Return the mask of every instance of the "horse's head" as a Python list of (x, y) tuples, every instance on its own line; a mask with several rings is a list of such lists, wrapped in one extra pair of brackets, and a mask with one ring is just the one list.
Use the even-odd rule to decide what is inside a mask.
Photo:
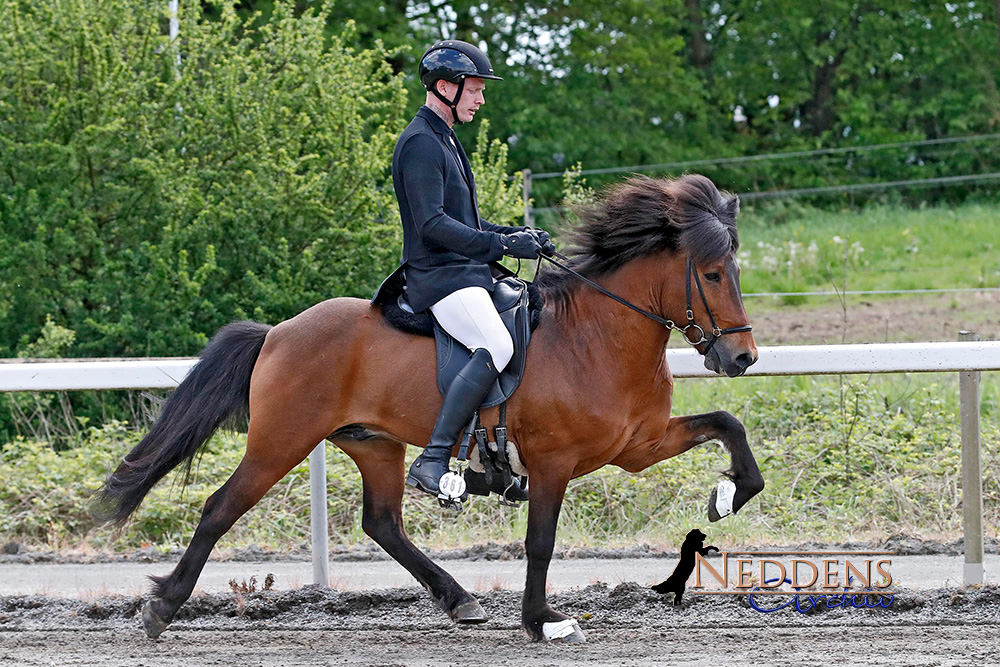
[(758, 354), (742, 299), (740, 283), (740, 271), (734, 252), (713, 260), (698, 262), (693, 259), (685, 260), (685, 292), (690, 295), (690, 305), (683, 314), (683, 319), (674, 320), (680, 328), (691, 327), (681, 333), (687, 342), (694, 345), (705, 358), (705, 367), (718, 374), (733, 377), (741, 375), (757, 360)]
[[(636, 260), (644, 259), (641, 268), (637, 266), (630, 289), (650, 310), (644, 314), (682, 334), (704, 357), (706, 369), (733, 377), (743, 374), (759, 357), (742, 300), (736, 254), (738, 247), (736, 220), (739, 210), (738, 196), (719, 191), (709, 178), (699, 175), (688, 175), (673, 180), (635, 177), (610, 189), (598, 205), (577, 209), (583, 221), (569, 232), (573, 268), (587, 279), (615, 273)], [(545, 274), (537, 281), (548, 294), (566, 294), (564, 279)]]
[(736, 224), (740, 201), (736, 195), (720, 192), (708, 177), (690, 174), (674, 181), (654, 181), (666, 202), (668, 224), (677, 230), (675, 243), (671, 249), (672, 261), (667, 262), (669, 275), (664, 290), (664, 310), (688, 342), (705, 357), (705, 367), (718, 374), (733, 377), (741, 375), (757, 360), (758, 354), (742, 299), (739, 266), (735, 255), (739, 245)]

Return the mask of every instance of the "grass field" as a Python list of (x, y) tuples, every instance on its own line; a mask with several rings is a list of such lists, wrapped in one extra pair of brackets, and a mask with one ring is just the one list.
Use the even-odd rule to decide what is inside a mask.
[[(645, 543), (660, 546), (676, 545), (692, 526), (707, 529), (718, 545), (878, 539), (897, 533), (954, 538), (961, 530), (960, 448), (957, 378), (950, 374), (884, 376), (756, 378), (677, 381), (675, 415), (727, 409), (742, 419), (768, 486), (740, 515), (709, 527), (704, 511), (708, 494), (729, 462), (721, 447), (710, 443), (635, 475), (611, 467), (572, 482), (559, 524), (560, 545), (618, 546)], [(16, 540), (53, 548), (129, 549), (141, 546), (184, 547), (190, 538), (204, 502), (236, 466), (244, 448), (244, 436), (225, 434), (216, 437), (195, 469), (191, 487), (181, 490), (177, 471), (155, 489), (121, 536), (106, 528), (92, 528), (85, 508), (89, 489), (98, 487), (108, 467), (133, 445), (138, 435), (115, 424), (91, 431), (76, 447), (59, 453), (43, 443), (8, 443), (0, 456), (5, 481), (0, 493), (0, 541)], [(418, 543), (438, 547), (523, 540), (528, 509), (508, 509), (477, 497), (463, 516), (443, 514), (432, 499), (408, 493), (404, 502), (406, 529)], [(308, 467), (304, 463), (278, 484), (220, 543), (221, 548), (258, 544), (282, 550), (308, 543)], [(361, 484), (352, 462), (334, 447), (328, 447), (329, 505), (333, 542), (345, 545), (367, 542), (361, 530)], [(983, 461), (987, 535), (997, 538), (1000, 527), (1000, 380), (986, 375), (982, 385)]]
[(749, 206), (739, 218), (743, 292), (758, 292), (826, 290), (845, 287), (850, 290), (992, 287), (1000, 287), (1000, 207), (979, 205), (909, 209), (875, 206), (858, 211), (832, 212), (803, 207), (793, 202), (754, 208)]

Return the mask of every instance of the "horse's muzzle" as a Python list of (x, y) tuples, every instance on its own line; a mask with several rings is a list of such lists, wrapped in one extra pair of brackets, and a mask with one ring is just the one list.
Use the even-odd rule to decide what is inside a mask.
[(749, 367), (757, 361), (758, 357), (755, 347), (748, 350), (739, 350), (735, 353), (720, 341), (705, 355), (704, 365), (707, 369), (719, 375), (725, 375), (732, 378), (743, 375)]

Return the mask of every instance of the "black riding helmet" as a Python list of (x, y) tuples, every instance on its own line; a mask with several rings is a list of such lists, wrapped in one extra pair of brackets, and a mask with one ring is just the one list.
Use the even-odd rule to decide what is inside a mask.
[[(419, 76), (423, 86), (451, 108), (455, 123), (461, 123), (457, 114), (457, 105), (463, 93), (465, 80), (470, 77), (474, 78), (503, 80), (495, 75), (490, 61), (483, 51), (471, 44), (460, 40), (444, 40), (436, 43), (429, 48), (421, 58), (419, 66)], [(449, 100), (436, 89), (435, 83), (441, 79), (460, 84), (454, 100)]]

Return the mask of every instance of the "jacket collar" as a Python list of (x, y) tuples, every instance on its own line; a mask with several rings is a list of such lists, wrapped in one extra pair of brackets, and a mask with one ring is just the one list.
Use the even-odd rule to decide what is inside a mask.
[(451, 135), (452, 130), (445, 121), (426, 105), (422, 105), (416, 114), (425, 119), (435, 132), (447, 137)]

